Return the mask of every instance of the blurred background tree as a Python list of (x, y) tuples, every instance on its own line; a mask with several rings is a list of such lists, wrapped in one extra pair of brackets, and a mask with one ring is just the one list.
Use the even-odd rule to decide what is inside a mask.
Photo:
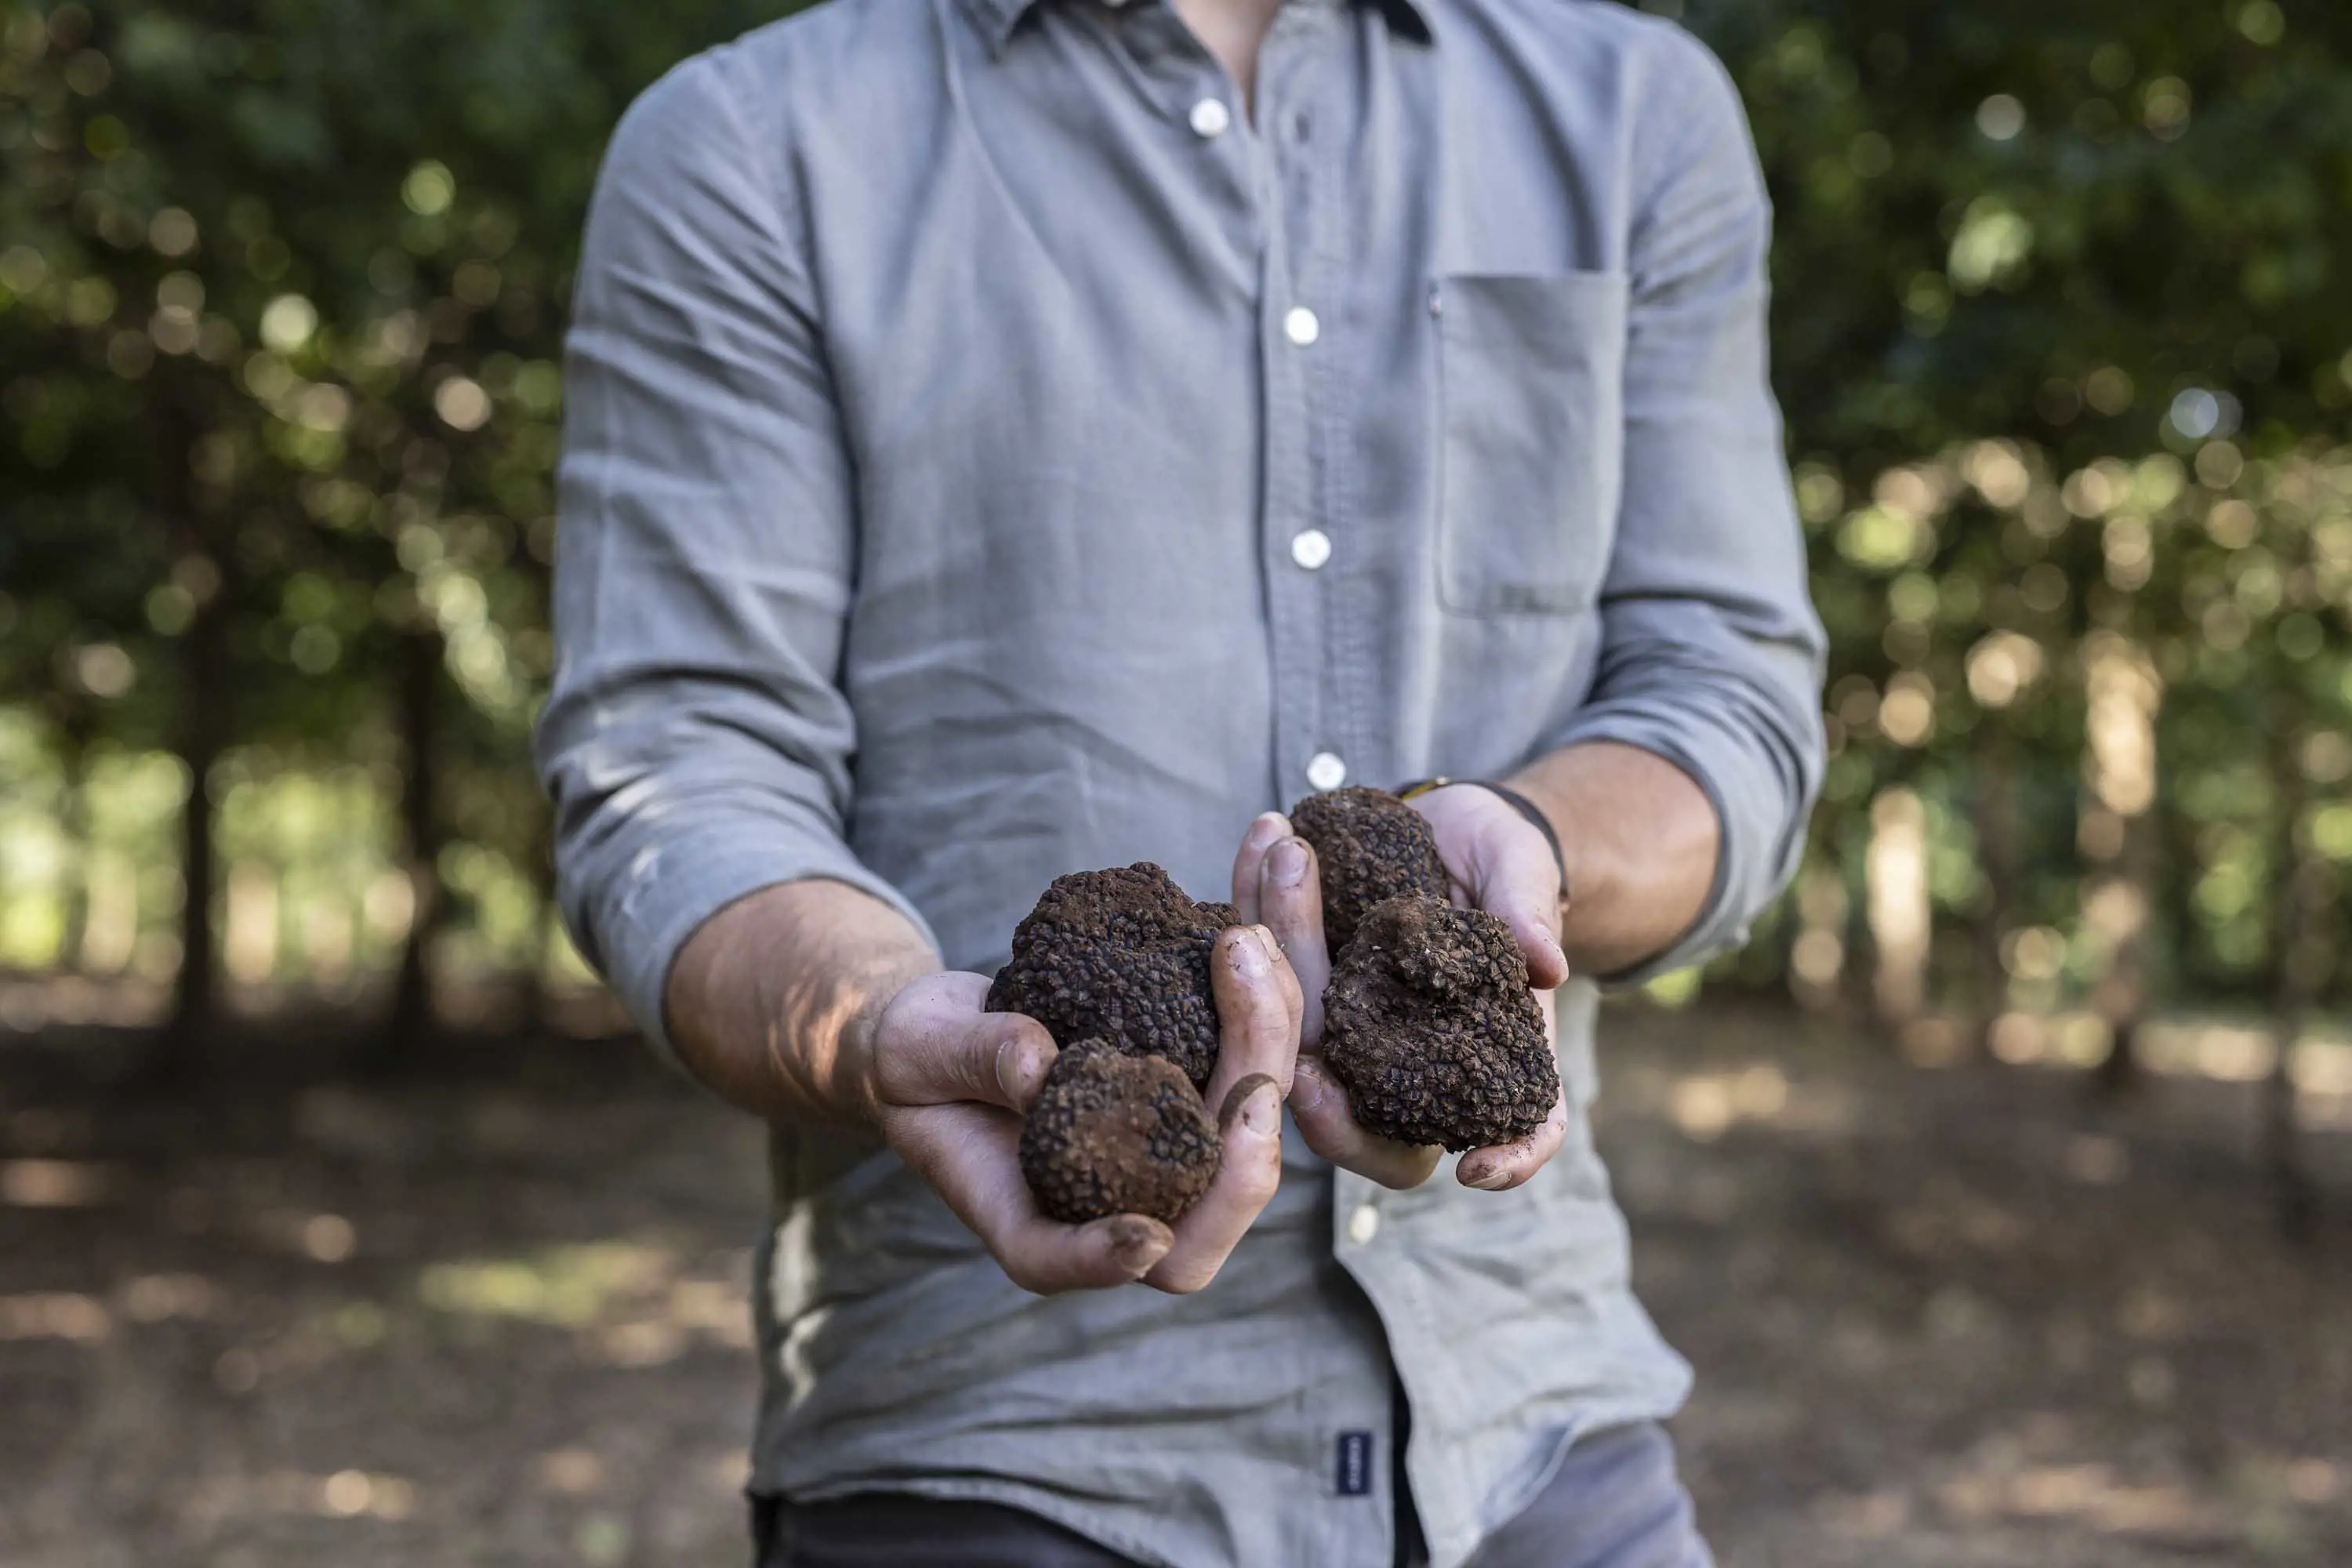
[[(2352, 291), (2336, 271), (2352, 215), (2352, 12), (2325, 0), (2155, 0), (2142, 6), (1812, 0), (1649, 0), (1718, 48), (1745, 93), (1777, 205), (1776, 364), (1821, 606), (1832, 636), (1830, 784), (1799, 889), (1708, 984), (1790, 990), (1808, 1006), (1874, 1013), (1914, 1049), (2073, 1061), (2127, 1079), (2136, 1027), (2154, 1008), (2261, 1008), (2294, 1018), (2342, 1003), (2339, 868), (2352, 858), (2352, 679), (2344, 619), (2352, 591)], [(376, 1008), (389, 1042), (501, 1000), (509, 1022), (583, 977), (548, 911), (544, 816), (525, 752), (551, 658), (545, 618), (566, 289), (597, 155), (619, 109), (667, 64), (791, 7), (711, 0), (647, 9), (520, 0), (364, 5), (342, 0), (121, 4), (0, 10), (0, 966), (49, 979), (16, 1015), (155, 1017), (193, 1043), (225, 1005), (298, 993)]]

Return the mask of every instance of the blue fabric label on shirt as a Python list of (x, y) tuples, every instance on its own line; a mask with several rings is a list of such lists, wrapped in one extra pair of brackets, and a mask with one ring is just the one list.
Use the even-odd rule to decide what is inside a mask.
[(1351, 1430), (1339, 1434), (1337, 1458), (1338, 1493), (1342, 1496), (1361, 1496), (1370, 1494), (1372, 1489), (1372, 1433), (1362, 1430)]

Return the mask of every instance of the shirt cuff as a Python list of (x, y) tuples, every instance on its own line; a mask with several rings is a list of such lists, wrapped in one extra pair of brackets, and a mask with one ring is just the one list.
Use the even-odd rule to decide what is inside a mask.
[(938, 940), (920, 913), (898, 889), (868, 868), (832, 835), (804, 836), (775, 818), (729, 816), (637, 849), (613, 896), (602, 901), (593, 924), (605, 976), (659, 1056), (675, 1066), (680, 1065), (667, 1027), (665, 1003), (668, 975), (679, 951), (702, 924), (729, 905), (764, 888), (810, 879), (839, 882), (877, 898), (904, 916), (936, 951)]
[(1597, 980), (1608, 987), (1632, 985), (1699, 963), (1747, 942), (1749, 921), (1776, 897), (1789, 874), (1798, 849), (1789, 784), (1758, 752), (1754, 740), (1714, 717), (1678, 707), (1671, 711), (1644, 701), (1598, 704), (1579, 713), (1558, 742), (1560, 747), (1610, 742), (1647, 752), (1674, 764), (1692, 779), (1706, 796), (1719, 822), (1718, 851), (1711, 886), (1696, 919), (1671, 945), (1647, 960)]

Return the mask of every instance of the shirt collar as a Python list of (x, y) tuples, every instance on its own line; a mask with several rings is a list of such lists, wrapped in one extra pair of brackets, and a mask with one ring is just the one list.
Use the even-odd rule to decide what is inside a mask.
[[(1024, 16), (1048, 0), (962, 0), (965, 6), (982, 28), (992, 54), (1000, 53)], [(1346, 0), (1349, 3), (1367, 5), (1379, 11), (1396, 32), (1416, 42), (1428, 44), (1433, 37), (1425, 17), (1413, 0)], [(1065, 0), (1065, 3), (1109, 5), (1120, 7), (1155, 4), (1166, 4), (1166, 0)]]

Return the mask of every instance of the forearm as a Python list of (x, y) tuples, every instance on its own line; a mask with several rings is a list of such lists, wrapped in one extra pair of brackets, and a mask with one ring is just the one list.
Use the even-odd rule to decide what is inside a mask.
[(725, 1100), (770, 1121), (866, 1128), (874, 1123), (873, 1079), (866, 1065), (874, 1025), (884, 1005), (909, 981), (940, 967), (938, 956), (908, 920), (878, 900), (843, 883), (813, 879), (763, 889), (728, 906), (701, 925), (680, 951), (667, 982), (667, 1014), (672, 1043), (688, 1068)]
[(1651, 752), (1612, 742), (1570, 745), (1542, 757), (1507, 782), (1543, 810), (1560, 837), (1571, 898), (1565, 914), (1561, 942), (1573, 973), (1605, 976), (1623, 971), (1667, 949), (1698, 920), (1715, 881), (1723, 828), (1705, 791), (1682, 769)]

